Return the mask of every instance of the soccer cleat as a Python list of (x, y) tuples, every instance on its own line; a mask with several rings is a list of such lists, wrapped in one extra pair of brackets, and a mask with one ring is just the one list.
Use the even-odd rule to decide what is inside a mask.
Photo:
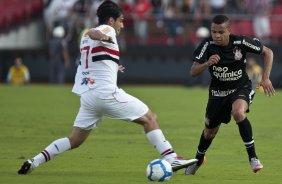
[(204, 164), (206, 160), (206, 157), (203, 157), (203, 158), (198, 161), (198, 162), (193, 164), (193, 165), (188, 166), (185, 171), (185, 174), (188, 175), (195, 175), (196, 171), (200, 168), (200, 166)]
[(255, 158), (251, 158), (250, 163), (252, 169), (255, 174), (256, 172), (262, 170), (263, 168), (263, 166), (259, 160), (260, 159)]
[(27, 174), (31, 172), (35, 167), (32, 161), (33, 160), (27, 160), (27, 162), (26, 160), (18, 171), (18, 174)]
[(185, 159), (181, 157), (174, 157), (166, 160), (171, 164), (172, 168), (172, 171), (175, 172), (179, 170), (187, 167), (199, 161), (196, 159)]

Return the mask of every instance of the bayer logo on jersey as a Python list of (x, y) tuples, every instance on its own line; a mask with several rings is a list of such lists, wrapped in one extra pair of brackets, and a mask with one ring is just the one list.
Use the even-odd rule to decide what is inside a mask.
[(160, 159), (156, 159), (152, 161), (148, 164), (146, 171), (147, 177), (150, 181), (155, 181), (162, 182), (168, 180), (172, 177), (172, 168), (170, 164), (165, 160)]

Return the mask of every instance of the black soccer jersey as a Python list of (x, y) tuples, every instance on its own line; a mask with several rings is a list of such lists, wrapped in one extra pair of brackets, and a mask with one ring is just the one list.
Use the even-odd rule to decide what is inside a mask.
[(221, 46), (215, 45), (211, 37), (204, 39), (194, 52), (193, 57), (193, 61), (200, 63), (204, 63), (208, 60), (210, 56), (217, 54), (220, 56), (220, 61), (216, 64), (209, 67), (209, 71), (212, 77), (210, 87), (210, 91), (221, 91), (227, 94), (218, 95), (221, 96), (225, 96), (229, 94), (234, 92), (237, 88), (250, 82), (250, 81), (246, 72), (246, 53), (251, 52), (249, 53), (261, 54), (263, 46), (259, 40), (255, 38), (253, 39), (245, 36), (235, 35), (230, 35), (229, 45), (225, 46)]

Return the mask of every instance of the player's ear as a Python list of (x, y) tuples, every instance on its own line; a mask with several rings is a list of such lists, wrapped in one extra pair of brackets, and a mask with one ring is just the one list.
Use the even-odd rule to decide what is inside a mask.
[(108, 24), (112, 26), (113, 25), (115, 21), (113, 17), (110, 17), (108, 21)]

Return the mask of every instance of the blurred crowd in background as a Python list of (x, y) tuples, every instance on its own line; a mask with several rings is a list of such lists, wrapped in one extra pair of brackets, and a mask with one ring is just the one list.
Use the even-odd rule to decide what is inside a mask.
[[(209, 29), (210, 19), (216, 14), (227, 14), (232, 20), (232, 28), (234, 33), (261, 38), (263, 43), (268, 43), (282, 38), (279, 24), (282, 23), (282, 0), (113, 0), (121, 6), (124, 11), (125, 17), (125, 28), (120, 38), (121, 49), (126, 50), (127, 44), (160, 44), (175, 45), (191, 43), (196, 45), (199, 40), (209, 35)], [(52, 35), (52, 30), (57, 26), (63, 26), (66, 32), (66, 38), (70, 46), (71, 53), (75, 53), (78, 49), (81, 33), (86, 29), (97, 26), (98, 22), (96, 15), (96, 11), (98, 7), (103, 0), (52, 0), (50, 1), (45, 1), (44, 18), (48, 32), (47, 35)]]
[[(152, 43), (183, 44), (190, 42), (194, 42), (196, 38), (196, 32), (199, 27), (209, 27), (209, 22), (212, 16), (216, 14), (228, 14), (233, 20), (240, 20), (247, 25), (249, 23), (253, 24), (253, 27), (246, 27), (249, 31), (250, 36), (255, 36), (261, 38), (268, 39), (271, 35), (271, 26), (270, 17), (274, 15), (281, 15), (282, 11), (282, 3), (278, 0), (114, 0), (123, 8), (126, 19), (125, 22), (126, 29), (124, 33), (125, 41), (130, 42), (136, 42), (141, 44)], [(49, 33), (57, 25), (63, 25), (70, 37), (74, 34), (79, 35), (84, 28), (96, 27), (97, 23), (96, 10), (102, 0), (62, 0), (58, 1), (52, 0), (45, 4), (44, 13), (44, 17)]]
[[(282, 32), (280, 28), (282, 21), (282, 0), (112, 0), (121, 6), (124, 11), (125, 17), (125, 28), (119, 39), (121, 49), (125, 54), (129, 45), (164, 45), (168, 46), (187, 45), (197, 45), (202, 38), (209, 36), (210, 19), (216, 14), (225, 14), (230, 16), (232, 32), (238, 34), (243, 34), (249, 36), (260, 38), (263, 43), (268, 44), (279, 43), (282, 39)], [(26, 22), (35, 18), (43, 19), (46, 31), (45, 35), (46, 47), (48, 51), (48, 57), (50, 61), (50, 72), (49, 81), (52, 83), (64, 83), (64, 76), (68, 67), (70, 67), (74, 62), (78, 63), (79, 55), (79, 43), (82, 33), (87, 29), (97, 26), (98, 22), (96, 15), (96, 10), (103, 0), (0, 0), (0, 28), (1, 32), (11, 30), (16, 25)]]

